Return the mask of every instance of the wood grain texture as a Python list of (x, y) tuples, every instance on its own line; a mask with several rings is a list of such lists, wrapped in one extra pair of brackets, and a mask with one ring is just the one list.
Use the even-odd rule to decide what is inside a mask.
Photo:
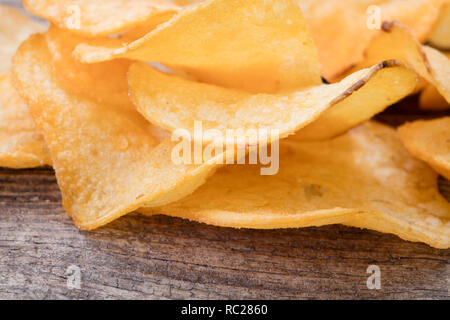
[[(0, 299), (245, 299), (373, 299), (450, 299), (450, 250), (438, 250), (421, 243), (406, 242), (393, 235), (339, 226), (285, 230), (240, 230), (214, 227), (163, 216), (147, 217), (131, 214), (93, 232), (80, 231), (73, 225), (61, 206), (60, 195), (52, 169), (16, 170), (0, 169)], [(405, 121), (444, 115), (439, 113), (424, 113), (412, 108), (410, 99), (380, 114), (377, 119), (397, 126)], [(370, 264), (381, 268), (381, 290), (369, 290), (366, 285), (368, 275), (365, 271)], [(73, 264), (81, 268), (81, 289), (67, 289), (67, 268)], [(450, 184), (442, 178), (440, 182), (441, 191), (450, 199)], [(1, 1), (17, 5), (17, 0)]]

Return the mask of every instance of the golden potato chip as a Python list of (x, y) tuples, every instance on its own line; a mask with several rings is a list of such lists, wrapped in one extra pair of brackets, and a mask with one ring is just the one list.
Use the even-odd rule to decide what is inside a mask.
[[(223, 137), (227, 136), (226, 130), (234, 130), (236, 136), (251, 129), (277, 130), (281, 138), (293, 133), (312, 122), (313, 127), (298, 138), (324, 139), (342, 133), (361, 122), (371, 118), (375, 114), (412, 92), (416, 84), (416, 76), (414, 72), (391, 61), (355, 73), (338, 83), (329, 85), (325, 84), (285, 94), (252, 94), (247, 92), (201, 83), (162, 73), (144, 63), (136, 63), (131, 66), (129, 73), (130, 96), (139, 111), (152, 123), (172, 132), (180, 128), (189, 131), (195, 140), (194, 130), (196, 121), (201, 121), (203, 130), (220, 130)], [(326, 112), (331, 106), (335, 109), (330, 113)], [(197, 136), (208, 142), (208, 137)]]
[(21, 45), (13, 60), (13, 74), (20, 93), (27, 101), (32, 116), (42, 131), (50, 151), (58, 183), (62, 192), (63, 206), (72, 217), (76, 225), (83, 229), (92, 229), (105, 224), (145, 204), (161, 205), (181, 198), (202, 184), (216, 166), (209, 163), (198, 165), (179, 165), (171, 161), (171, 153), (175, 143), (167, 139), (160, 143), (159, 134), (137, 111), (113, 105), (103, 104), (86, 96), (72, 93), (60, 85), (52, 70), (51, 64), (52, 60), (43, 35), (34, 35)]
[(405, 124), (398, 129), (400, 137), (405, 146), (412, 155), (426, 162), (439, 173), (450, 180), (450, 116), (438, 119), (425, 121), (421, 120)]
[(406, 240), (424, 242), (436, 248), (450, 248), (450, 205), (439, 193), (437, 186), (437, 175), (424, 163), (411, 157), (401, 144), (394, 129), (374, 122), (369, 122), (336, 139), (319, 142), (300, 142), (288, 138), (280, 143), (280, 169), (277, 175), (259, 176), (258, 166), (244, 165), (227, 166), (219, 170), (202, 186), (192, 194), (181, 200), (159, 208), (142, 208), (137, 211), (146, 214), (162, 214), (184, 218), (217, 226), (266, 229), (317, 226), (337, 223), (389, 233), (393, 233)]
[[(306, 141), (323, 140), (331, 138), (343, 133), (350, 129), (371, 118), (385, 109), (413, 92), (417, 82), (417, 78), (415, 74), (412, 70), (398, 66), (388, 69), (382, 70), (370, 80), (371, 86), (364, 87), (368, 81), (363, 79), (359, 82), (356, 82), (348, 92), (349, 93), (361, 86), (360, 90), (335, 104), (328, 109), (315, 121), (298, 131), (293, 137), (300, 141)], [(389, 60), (372, 67), (372, 70), (379, 70), (383, 68), (395, 66), (398, 62)]]
[(29, 18), (14, 8), (0, 4), (0, 74), (7, 73), (10, 69), (11, 65), (10, 61), (20, 43), (26, 39), (30, 34), (40, 32), (44, 30), (45, 26)]
[(51, 163), (50, 156), (42, 135), (36, 127), (29, 113), (27, 106), (15, 90), (11, 82), (10, 74), (6, 74), (0, 77), (0, 166), (14, 168), (27, 168), (43, 166)]
[(428, 42), (432, 45), (441, 49), (450, 50), (450, 1), (447, 0), (445, 6), (443, 7), (438, 20), (431, 34), (428, 38)]
[(443, 0), (410, 0), (406, 1), (388, 0), (301, 0), (300, 4), (314, 40), (318, 48), (320, 61), (322, 66), (322, 74), (329, 80), (334, 80), (343, 72), (362, 59), (364, 50), (370, 42), (371, 38), (378, 33), (379, 22), (394, 20), (401, 21), (410, 27), (420, 39), (424, 40), (429, 33), (438, 17)]
[(270, 93), (313, 85), (321, 83), (317, 53), (300, 10), (296, 3), (290, 0), (209, 0), (196, 5), (187, 7), (179, 14), (166, 23), (134, 42), (124, 44), (114, 39), (96, 40), (77, 46), (74, 54), (80, 61), (90, 63), (125, 57), (137, 60), (159, 62), (166, 66), (176, 69), (180, 69), (194, 76), (201, 81), (252, 92), (263, 92)]
[(419, 101), (419, 105), (421, 109), (426, 110), (435, 110), (437, 111), (450, 109), (450, 103), (446, 101), (433, 85), (428, 84), (423, 90), (420, 95)]
[(204, 0), (174, 0), (174, 4), (175, 3), (179, 5), (186, 6), (184, 5), (189, 5), (201, 2), (202, 1)]
[(72, 56), (72, 52), (76, 45), (86, 40), (86, 38), (76, 35), (53, 26), (51, 26), (46, 34), (46, 40), (52, 60), (52, 65), (55, 70), (63, 70), (63, 72), (55, 72), (59, 82), (72, 92), (95, 99), (100, 103), (115, 104), (133, 108), (128, 97), (128, 91), (127, 74), (130, 64), (129, 60), (118, 59), (114, 61), (91, 64), (84, 64), (79, 62)]
[(383, 25), (383, 33), (373, 39), (366, 52), (364, 60), (349, 72), (361, 69), (383, 60), (390, 59), (395, 59), (403, 62), (413, 69), (422, 77), (435, 87), (446, 100), (450, 103), (450, 60), (442, 53), (430, 47), (421, 45), (416, 38), (407, 27), (397, 22), (385, 22)]
[(181, 8), (168, 0), (132, 0), (134, 1), (122, 0), (94, 1), (88, 0), (23, 0), (23, 4), (26, 9), (32, 13), (50, 21), (60, 28), (66, 29), (78, 34), (91, 37), (109, 35), (123, 32), (145, 24), (150, 24), (161, 23), (171, 18)]

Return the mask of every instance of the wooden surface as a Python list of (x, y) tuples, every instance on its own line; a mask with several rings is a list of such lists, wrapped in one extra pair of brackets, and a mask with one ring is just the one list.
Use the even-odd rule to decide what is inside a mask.
[[(131, 214), (93, 232), (79, 231), (71, 222), (61, 207), (60, 195), (52, 169), (16, 170), (0, 169), (0, 299), (92, 299), (96, 298), (147, 299), (318, 299), (405, 298), (450, 299), (450, 250), (436, 250), (424, 244), (407, 242), (391, 235), (339, 226), (331, 226), (290, 230), (238, 230), (214, 227), (161, 216), (147, 217)], [(418, 117), (407, 103), (392, 108), (376, 118), (395, 125)], [(381, 290), (368, 290), (366, 283), (369, 276), (366, 272), (369, 265), (378, 265), (381, 271)], [(82, 272), (80, 289), (67, 288), (68, 270), (69, 266), (78, 266)], [(450, 198), (450, 184), (441, 179), (441, 191)], [(420, 113), (420, 117), (440, 116), (444, 114)], [(18, 1), (8, 0), (11, 5)]]

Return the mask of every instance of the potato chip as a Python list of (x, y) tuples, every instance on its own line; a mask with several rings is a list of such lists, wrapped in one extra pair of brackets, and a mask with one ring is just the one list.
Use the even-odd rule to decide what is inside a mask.
[(44, 30), (45, 26), (29, 18), (14, 8), (0, 4), (0, 74), (7, 73), (10, 69), (11, 65), (10, 61), (20, 43), (26, 39), (30, 34), (40, 32)]
[(60, 84), (63, 84), (68, 90), (81, 95), (88, 96), (92, 99), (96, 99), (99, 103), (103, 103), (121, 105), (126, 107), (133, 108), (128, 97), (128, 91), (127, 74), (130, 64), (129, 60), (118, 59), (112, 62), (107, 62), (91, 64), (84, 64), (79, 62), (72, 56), (72, 52), (76, 45), (81, 42), (86, 41), (86, 37), (81, 37), (53, 26), (51, 26), (46, 34), (46, 40), (52, 59), (52, 65), (55, 70), (65, 70), (62, 72), (55, 72)]
[(446, 101), (433, 85), (428, 84), (423, 90), (420, 95), (419, 101), (419, 105), (421, 109), (426, 110), (433, 110), (438, 111), (450, 109), (450, 103)]
[(416, 38), (407, 27), (397, 22), (385, 22), (383, 25), (383, 33), (373, 39), (366, 52), (364, 60), (354, 68), (350, 72), (366, 67), (383, 60), (390, 59), (395, 59), (403, 62), (413, 69), (422, 77), (435, 87), (446, 100), (450, 103), (450, 60), (442, 53), (430, 47), (421, 45)]
[(190, 5), (201, 2), (202, 1), (204, 0), (174, 0), (174, 4), (175, 2), (176, 4), (185, 6), (186, 5)]
[(438, 20), (431, 34), (428, 38), (428, 42), (433, 46), (437, 47), (441, 49), (450, 50), (450, 1), (447, 1), (441, 12)]
[(186, 8), (171, 20), (136, 41), (124, 44), (113, 39), (103, 40), (96, 40), (77, 46), (74, 54), (80, 61), (90, 63), (125, 57), (137, 60), (159, 62), (168, 67), (182, 70), (194, 76), (201, 81), (226, 87), (235, 88), (252, 92), (262, 92), (269, 93), (300, 88), (321, 83), (317, 51), (309, 34), (299, 7), (292, 0), (210, 0)]
[(322, 67), (322, 73), (325, 78), (333, 81), (344, 71), (360, 61), (363, 57), (363, 53), (370, 41), (378, 32), (378, 23), (387, 20), (398, 20), (409, 26), (422, 41), (431, 31), (433, 25), (437, 19), (443, 0), (410, 0), (406, 1), (388, 0), (301, 0), (300, 4), (314, 40), (318, 48), (320, 60)]
[(171, 161), (171, 152), (175, 143), (167, 139), (160, 142), (158, 132), (136, 111), (114, 105), (103, 104), (86, 96), (72, 93), (60, 85), (52, 70), (51, 64), (52, 60), (43, 35), (34, 35), (22, 44), (13, 60), (13, 74), (21, 95), (26, 99), (32, 116), (42, 131), (49, 147), (58, 183), (62, 192), (63, 206), (72, 217), (76, 225), (83, 229), (92, 229), (105, 224), (145, 204), (160, 205), (179, 199), (190, 193), (203, 183), (216, 166), (209, 163), (198, 165), (178, 165)]
[(181, 8), (168, 0), (132, 0), (134, 1), (122, 0), (94, 1), (87, 0), (23, 0), (23, 4), (27, 10), (34, 14), (50, 21), (57, 26), (85, 36), (95, 37), (109, 35), (123, 32), (145, 24), (150, 24), (161, 23), (171, 18)]
[(6, 74), (0, 77), (0, 166), (14, 168), (29, 168), (42, 166), (51, 164), (50, 156), (43, 137), (35, 125), (29, 113), (27, 106), (15, 90), (11, 82), (10, 74)]
[(426, 162), (439, 173), (450, 180), (450, 117), (441, 118), (432, 120), (421, 120), (405, 124), (398, 129), (400, 137), (405, 146), (412, 155)]
[[(220, 130), (223, 137), (227, 136), (226, 130), (233, 130), (237, 137), (251, 129), (277, 130), (281, 138), (293, 133), (317, 119), (303, 137), (315, 139), (319, 138), (323, 139), (342, 133), (361, 122), (370, 119), (373, 115), (412, 92), (416, 84), (416, 76), (414, 72), (391, 61), (355, 73), (338, 83), (329, 85), (325, 84), (286, 94), (252, 94), (247, 92), (201, 83), (162, 73), (144, 63), (137, 63), (131, 66), (129, 73), (130, 95), (138, 110), (152, 123), (172, 132), (180, 128), (189, 131), (195, 140), (194, 129), (196, 121), (201, 121), (203, 130)], [(330, 113), (326, 113), (330, 106), (334, 108)], [(208, 142), (208, 137), (197, 136)]]
[(437, 186), (437, 175), (424, 163), (411, 157), (401, 144), (394, 129), (374, 122), (369, 122), (336, 139), (319, 142), (299, 142), (288, 138), (280, 143), (280, 169), (277, 175), (267, 176), (258, 175), (258, 166), (245, 165), (227, 166), (221, 169), (194, 193), (179, 201), (159, 208), (142, 208), (137, 211), (146, 214), (162, 214), (184, 218), (217, 226), (264, 229), (309, 227), (337, 223), (389, 233), (393, 233), (406, 240), (424, 242), (436, 248), (450, 248), (450, 205), (439, 193)]

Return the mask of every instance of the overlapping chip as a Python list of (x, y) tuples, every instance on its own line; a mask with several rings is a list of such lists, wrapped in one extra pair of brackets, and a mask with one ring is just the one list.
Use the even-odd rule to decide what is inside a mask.
[(179, 5), (191, 5), (202, 1), (204, 0), (174, 0), (175, 3)]
[(32, 13), (43, 18), (47, 19), (60, 28), (66, 29), (84, 36), (96, 37), (120, 33), (140, 26), (146, 24), (154, 25), (156, 23), (161, 23), (171, 18), (174, 14), (180, 10), (180, 7), (167, 0), (132, 0), (134, 1), (122, 0), (94, 1), (87, 0), (23, 0), (24, 7)]
[(426, 162), (439, 173), (450, 180), (450, 116), (433, 120), (420, 120), (410, 123), (405, 124), (398, 129), (400, 137), (405, 146), (412, 155)]
[(11, 65), (11, 59), (20, 43), (27, 38), (30, 34), (42, 31), (46, 28), (44, 25), (33, 20), (11, 7), (0, 5), (0, 122), (0, 166), (14, 168), (27, 168), (43, 166), (51, 163), (49, 154), (43, 138), (39, 131), (35, 126), (25, 103), (18, 94), (13, 87), (9, 73)]
[(420, 108), (424, 110), (435, 110), (437, 111), (450, 109), (450, 104), (439, 92), (433, 85), (428, 84), (422, 91), (420, 94), (419, 103)]
[(14, 168), (29, 168), (42, 166), (51, 164), (50, 155), (41, 133), (36, 127), (29, 113), (28, 108), (22, 98), (18, 95), (11, 82), (10, 74), (6, 74), (0, 77), (0, 166)]
[(343, 72), (363, 59), (363, 53), (373, 37), (378, 33), (378, 29), (383, 21), (390, 21), (395, 20), (400, 21), (409, 26), (420, 40), (425, 40), (437, 19), (444, 0), (410, 0), (406, 1), (388, 0), (300, 0), (300, 4), (314, 40), (318, 48), (323, 75), (329, 80), (334, 80)]
[(199, 4), (187, 7), (177, 16), (136, 41), (124, 44), (114, 39), (96, 40), (77, 46), (74, 53), (81, 61), (90, 63), (119, 58), (128, 58), (138, 60), (159, 62), (172, 68), (183, 70), (202, 81), (228, 87), (254, 92), (263, 92), (270, 93), (295, 89), (321, 83), (317, 53), (298, 5), (292, 0), (209, 0)]
[(158, 205), (178, 199), (191, 192), (202, 183), (216, 166), (209, 163), (198, 165), (177, 165), (171, 161), (171, 154), (174, 143), (167, 139), (161, 142), (155, 128), (142, 118), (135, 110), (131, 110), (114, 105), (103, 104), (84, 96), (70, 92), (60, 85), (51, 66), (51, 56), (47, 48), (44, 36), (36, 35), (28, 39), (19, 49), (14, 59), (14, 75), (21, 93), (26, 98), (32, 115), (42, 131), (48, 144), (57, 178), (62, 194), (64, 208), (72, 217), (76, 225), (83, 229), (93, 229), (109, 222), (145, 204)]
[(288, 138), (280, 144), (280, 170), (276, 176), (259, 176), (257, 166), (228, 166), (221, 169), (194, 193), (179, 201), (159, 208), (148, 209), (142, 208), (139, 212), (149, 214), (162, 214), (184, 218), (213, 225), (240, 228), (256, 228), (260, 229), (304, 227), (338, 223), (395, 234), (404, 239), (412, 241), (421, 241), (438, 248), (450, 248), (450, 204), (437, 191), (437, 175), (424, 163), (411, 157), (399, 140), (394, 129), (373, 122), (369, 122), (336, 139), (322, 142), (299, 142)]
[(450, 1), (447, 0), (445, 5), (442, 9), (438, 20), (436, 23), (432, 32), (428, 38), (428, 42), (432, 45), (445, 50), (450, 50)]
[[(130, 68), (129, 75), (130, 95), (137, 108), (150, 122), (172, 132), (178, 129), (185, 129), (194, 136), (195, 121), (201, 121), (203, 130), (218, 130), (222, 132), (222, 137), (226, 137), (226, 130), (233, 130), (237, 133), (251, 129), (277, 130), (281, 139), (290, 135), (316, 120), (303, 136), (299, 131), (299, 139), (324, 139), (342, 133), (361, 122), (371, 118), (375, 114), (412, 92), (416, 84), (416, 76), (414, 72), (391, 61), (382, 63), (356, 73), (338, 83), (329, 85), (325, 84), (286, 94), (255, 94), (202, 83), (162, 73), (143, 63), (136, 63)], [(396, 82), (396, 86), (390, 86), (390, 81)], [(199, 137), (208, 141), (207, 137)], [(326, 112), (332, 107), (331, 113)]]
[(450, 60), (442, 53), (437, 50), (430, 47), (421, 45), (411, 31), (405, 26), (397, 22), (385, 22), (383, 25), (383, 33), (373, 39), (365, 54), (364, 60), (350, 71), (351, 72), (371, 65), (379, 61), (387, 59), (395, 59), (403, 62), (414, 70), (429, 83), (434, 86), (445, 99), (450, 103)]

